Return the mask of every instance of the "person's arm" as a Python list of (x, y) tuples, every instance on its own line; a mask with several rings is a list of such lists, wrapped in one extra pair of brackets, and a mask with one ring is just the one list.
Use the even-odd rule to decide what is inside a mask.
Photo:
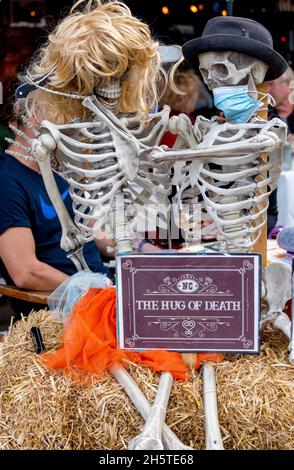
[(144, 253), (149, 254), (161, 252), (163, 251), (163, 249), (156, 245), (155, 245), (149, 241), (151, 240), (146, 239), (142, 239), (140, 243), (138, 245), (138, 250), (140, 253)]
[(275, 226), (277, 222), (278, 216), (277, 195), (277, 189), (276, 189), (270, 194), (269, 199), (269, 204), (267, 212), (267, 236), (272, 231)]
[(35, 253), (35, 244), (32, 232), (30, 228), (22, 227), (14, 227), (6, 230), (0, 237), (0, 256), (10, 276), (17, 287), (33, 290), (53, 290), (70, 276), (38, 260)]
[(94, 240), (99, 251), (101, 255), (107, 258), (114, 258), (114, 256), (113, 252), (109, 251), (108, 252), (108, 247), (111, 247), (111, 249), (114, 245), (113, 240), (109, 239), (103, 237), (103, 234), (99, 233), (101, 234), (96, 234), (96, 238)]

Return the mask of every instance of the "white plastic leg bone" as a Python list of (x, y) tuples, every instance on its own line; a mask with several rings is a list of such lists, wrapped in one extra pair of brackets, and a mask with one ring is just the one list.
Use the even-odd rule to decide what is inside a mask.
[(213, 364), (209, 363), (204, 363), (202, 367), (203, 379), (204, 404), (205, 420), (206, 446), (206, 450), (222, 450), (224, 449), (221, 435), (218, 417), (217, 399), (216, 386), (216, 382), (215, 377), (214, 368)]
[(173, 381), (173, 378), (171, 374), (167, 372), (163, 372), (161, 375), (156, 396), (147, 418), (145, 425), (141, 433), (130, 442), (128, 448), (131, 450), (163, 450), (164, 448), (162, 441), (162, 435), (166, 414), (166, 410), (170, 394)]
[(273, 263), (265, 267), (263, 274), (263, 280), (265, 285), (266, 291), (265, 299), (268, 305), (268, 309), (264, 316), (261, 323), (262, 328), (266, 323), (271, 322), (273, 327), (281, 330), (290, 341), (291, 335), (291, 323), (289, 318), (283, 311), (288, 300), (291, 299), (292, 273), (291, 267), (284, 263)]
[(288, 315), (283, 312), (279, 312), (274, 320), (273, 319), (272, 325), (274, 328), (279, 330), (283, 332), (286, 337), (290, 340), (291, 338), (291, 323), (289, 318)]
[[(131, 377), (126, 370), (120, 366), (112, 366), (110, 371), (113, 376), (122, 386), (132, 402), (136, 408), (145, 420), (146, 421), (151, 410), (151, 406), (145, 396), (141, 391), (138, 386)], [(172, 450), (191, 450), (193, 449), (183, 444), (177, 437), (170, 429), (165, 423), (163, 426), (162, 438), (164, 445), (165, 449)]]

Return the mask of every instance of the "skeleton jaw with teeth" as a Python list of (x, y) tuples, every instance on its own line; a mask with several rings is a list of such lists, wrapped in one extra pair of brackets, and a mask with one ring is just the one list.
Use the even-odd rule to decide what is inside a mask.
[(119, 78), (112, 78), (109, 84), (102, 86), (96, 86), (94, 91), (97, 98), (101, 101), (103, 105), (109, 109), (116, 115), (118, 111), (119, 102), (121, 94), (121, 86)]

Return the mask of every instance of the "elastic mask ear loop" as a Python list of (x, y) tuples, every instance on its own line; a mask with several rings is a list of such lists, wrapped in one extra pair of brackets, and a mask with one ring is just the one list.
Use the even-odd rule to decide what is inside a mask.
[(277, 106), (276, 105), (276, 101), (274, 97), (270, 94), (268, 92), (267, 96), (268, 94), (268, 104), (273, 107)]
[(265, 107), (261, 107), (257, 110), (260, 111), (267, 111), (269, 105), (273, 107), (277, 106), (276, 105), (276, 102), (273, 96), (269, 93), (265, 93), (259, 92), (255, 90), (248, 90), (248, 94), (249, 92), (253, 93), (257, 93), (257, 95), (261, 95), (261, 97), (257, 99), (261, 104), (262, 106), (263, 104), (263, 99), (266, 98), (267, 98), (267, 106)]

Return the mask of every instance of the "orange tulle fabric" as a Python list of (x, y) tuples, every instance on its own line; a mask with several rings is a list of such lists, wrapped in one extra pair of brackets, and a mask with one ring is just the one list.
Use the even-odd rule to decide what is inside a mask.
[[(186, 380), (189, 376), (187, 369), (179, 353), (162, 350), (138, 352), (122, 350), (117, 347), (116, 336), (116, 291), (114, 287), (102, 289), (90, 288), (80, 301), (76, 303), (70, 315), (65, 322), (61, 348), (55, 352), (43, 354), (41, 359), (46, 366), (53, 369), (62, 368), (78, 382), (85, 382), (88, 373), (100, 375), (113, 365), (127, 360), (151, 367), (155, 372), (168, 371), (177, 379)], [(223, 355), (219, 354), (198, 354), (195, 365), (198, 369), (204, 360), (211, 360), (215, 362), (221, 362)]]

